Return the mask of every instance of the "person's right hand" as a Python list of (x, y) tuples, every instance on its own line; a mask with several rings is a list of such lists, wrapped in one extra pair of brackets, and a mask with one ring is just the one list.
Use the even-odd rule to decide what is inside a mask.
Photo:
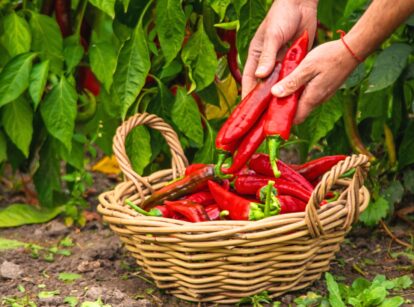
[(243, 72), (242, 85), (242, 97), (246, 96), (253, 88), (257, 82), (257, 78), (263, 78), (269, 75), (274, 67), (277, 55), (279, 59), (283, 54), (282, 50), (288, 42), (295, 39), (301, 35), (305, 29), (309, 32), (309, 37), (310, 47), (313, 42), (317, 24), (317, 6), (318, 0), (276, 0), (273, 4), (266, 17), (259, 27), (250, 44), (247, 61)]

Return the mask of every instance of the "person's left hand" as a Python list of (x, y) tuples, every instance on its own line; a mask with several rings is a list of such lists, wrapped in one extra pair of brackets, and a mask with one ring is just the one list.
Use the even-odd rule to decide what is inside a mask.
[(304, 86), (304, 90), (299, 100), (297, 112), (294, 121), (295, 125), (303, 122), (313, 109), (324, 101), (328, 100), (343, 83), (356, 67), (358, 62), (349, 52), (340, 40), (325, 43), (312, 50), (292, 73), (277, 83), (272, 88), (272, 94), (278, 97), (283, 97), (288, 96)]

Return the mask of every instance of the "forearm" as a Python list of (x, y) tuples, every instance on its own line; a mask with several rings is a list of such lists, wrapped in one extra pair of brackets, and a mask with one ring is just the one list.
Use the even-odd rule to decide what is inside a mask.
[(388, 36), (414, 12), (414, 0), (374, 0), (360, 19), (344, 38), (352, 50), (361, 58), (365, 58), (375, 50)]

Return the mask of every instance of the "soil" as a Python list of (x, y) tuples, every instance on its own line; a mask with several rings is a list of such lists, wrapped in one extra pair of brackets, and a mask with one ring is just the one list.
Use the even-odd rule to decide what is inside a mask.
[[(8, 306), (13, 299), (17, 299), (35, 302), (39, 306), (70, 306), (64, 302), (66, 296), (74, 297), (80, 302), (100, 300), (104, 303), (113, 306), (198, 306), (181, 300), (157, 289), (148, 276), (146, 276), (122, 247), (121, 242), (107, 226), (96, 220), (89, 221), (82, 229), (66, 227), (59, 218), (43, 225), (32, 225), (0, 230), (0, 237), (39, 245), (45, 248), (37, 252), (37, 259), (34, 254), (37, 249), (25, 247), (0, 252), (0, 296), (4, 306)], [(410, 274), (414, 272), (414, 261), (402, 255), (395, 256), (406, 249), (393, 241), (380, 226), (374, 230), (357, 225), (348, 235), (336, 257), (331, 263), (331, 273), (342, 282), (349, 284), (356, 278), (361, 276), (371, 279), (378, 274), (383, 274), (390, 278)], [(297, 297), (309, 291), (326, 293), (325, 280), (321, 279), (305, 290), (287, 294), (277, 299), (282, 302), (282, 306), (288, 306)], [(91, 204), (94, 208), (97, 202), (96, 197), (100, 191), (115, 183), (107, 180), (105, 176), (96, 175), (96, 188), (89, 195)], [(414, 238), (414, 229), (401, 222), (390, 227), (395, 236), (406, 239)], [(79, 273), (79, 278), (70, 282), (60, 280), (65, 276), (59, 273)], [(414, 302), (414, 289), (410, 288), (399, 295)], [(68, 236), (73, 242), (73, 246), (62, 246), (59, 242)], [(39, 294), (45, 291), (57, 291), (53, 296), (39, 298)], [(50, 254), (50, 247), (54, 253), (53, 259), (46, 259)], [(11, 198), (17, 196), (7, 195)]]

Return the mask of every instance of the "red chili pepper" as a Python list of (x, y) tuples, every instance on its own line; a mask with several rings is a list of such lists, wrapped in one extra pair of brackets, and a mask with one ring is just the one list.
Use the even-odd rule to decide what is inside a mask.
[(241, 84), (242, 80), (242, 75), (238, 66), (238, 53), (236, 45), (236, 30), (227, 30), (224, 36), (224, 40), (228, 42), (230, 46), (229, 53), (228, 51), (227, 57), (228, 65), (230, 72), (235, 80), (238, 84)]
[(266, 207), (267, 211), (274, 209), (273, 210), (272, 215), (279, 214), (289, 213), (294, 212), (302, 212), (306, 209), (307, 202), (290, 195), (278, 195), (278, 191), (273, 186), (275, 182), (269, 181), (267, 186), (265, 186), (258, 191), (256, 198), (261, 201), (266, 201)]
[(93, 93), (96, 96), (98, 96), (100, 91), (100, 84), (93, 73), (89, 67), (79, 67), (78, 70), (78, 83), (80, 88), (82, 89), (86, 89)]
[(208, 184), (211, 193), (215, 199), (220, 210), (225, 210), (229, 212), (230, 219), (235, 220), (258, 220), (263, 218), (264, 214), (258, 203), (252, 202), (224, 189), (217, 183), (210, 180), (209, 179)]
[[(277, 166), (281, 174), (281, 178), (296, 183), (308, 191), (312, 191), (313, 187), (311, 183), (305, 178), (300, 174), (288, 166), (287, 164), (280, 160), (277, 160)], [(249, 167), (257, 173), (261, 175), (270, 176), (274, 176), (273, 170), (267, 154), (254, 154), (251, 159), (249, 163)]]
[(303, 200), (307, 202), (311, 194), (312, 193), (294, 183), (283, 179), (263, 176), (257, 175), (246, 175), (242, 176), (238, 176), (235, 180), (233, 185), (238, 194), (256, 195), (261, 188), (267, 185), (270, 180), (275, 182), (274, 186), (277, 190), (279, 195), (289, 195), (294, 196)]
[(288, 195), (281, 195), (277, 197), (279, 201), (280, 205), (280, 214), (298, 212), (304, 212), (306, 208), (307, 203), (302, 200), (292, 196)]
[(54, 6), (56, 19), (61, 31), (63, 37), (67, 37), (67, 36), (71, 35), (72, 31), (70, 21), (70, 17), (71, 1), (65, 0), (55, 0), (55, 2)]
[(220, 209), (217, 204), (214, 203), (207, 206), (205, 206), (205, 210), (207, 214), (208, 215), (210, 220), (219, 220), (221, 216), (221, 214)]
[(185, 175), (188, 175), (199, 169), (200, 169), (206, 166), (206, 164), (198, 163), (194, 164), (192, 164), (186, 167), (185, 171)]
[(215, 202), (214, 198), (209, 191), (201, 191), (187, 196), (186, 195), (184, 199), (190, 201), (201, 204), (202, 205), (209, 205), (214, 203)]
[(136, 211), (145, 216), (153, 216), (169, 218), (173, 215), (171, 213), (166, 206), (156, 206), (149, 211), (147, 211), (134, 204), (129, 200), (126, 200), (126, 204), (128, 205)]
[(176, 180), (169, 184), (156, 191), (148, 198), (143, 201), (142, 207), (146, 209), (154, 207), (157, 204), (162, 203), (166, 200), (172, 200), (177, 199), (185, 195), (196, 192), (201, 190), (207, 186), (207, 181), (214, 178), (214, 165), (206, 165), (205, 167), (194, 171), (194, 172), (180, 179)]
[[(289, 138), (291, 126), (297, 109), (298, 101), (301, 91), (298, 91), (287, 97), (281, 98), (273, 97), (266, 112), (266, 117), (264, 127), (264, 132), (268, 140), (269, 154), (273, 172), (275, 177), (279, 177), (280, 173), (277, 168), (276, 162), (278, 153), (278, 149), (283, 139), (286, 140)], [(279, 76), (279, 80), (284, 78), (296, 68), (307, 54), (309, 39), (307, 31), (305, 31), (292, 45), (288, 50), (282, 62), (282, 68)]]
[(339, 162), (345, 159), (347, 157), (344, 155), (334, 155), (330, 156), (327, 156), (312, 160), (303, 164), (299, 165), (288, 165), (294, 169), (309, 181), (313, 181), (328, 171)]
[(206, 212), (205, 208), (200, 204), (183, 200), (180, 200), (176, 201), (165, 201), (165, 204), (168, 210), (172, 212), (180, 214), (184, 216), (191, 222), (199, 222), (206, 221), (210, 220), (209, 217)]
[(244, 166), (245, 166), (248, 161), (256, 151), (265, 139), (263, 131), (264, 121), (264, 117), (262, 116), (258, 123), (255, 125), (243, 139), (233, 159), (233, 163), (229, 168), (221, 170), (226, 174), (233, 174), (237, 172)]
[(238, 141), (232, 142), (234, 143), (226, 144), (220, 143), (220, 139), (218, 136), (216, 139), (216, 147), (218, 155), (215, 171), (218, 177), (223, 178), (227, 178), (222, 172), (222, 166), (228, 156), (232, 155), (236, 150), (238, 147), (240, 142)]

